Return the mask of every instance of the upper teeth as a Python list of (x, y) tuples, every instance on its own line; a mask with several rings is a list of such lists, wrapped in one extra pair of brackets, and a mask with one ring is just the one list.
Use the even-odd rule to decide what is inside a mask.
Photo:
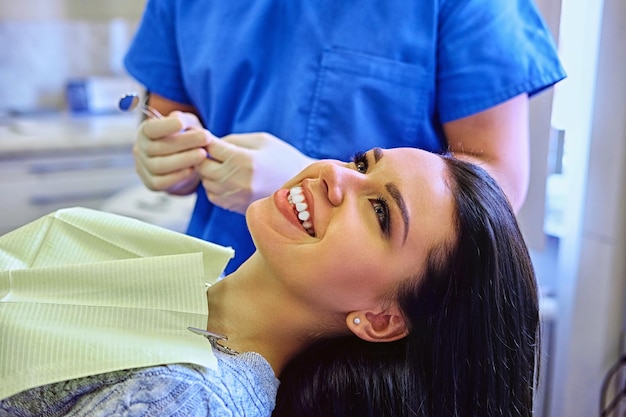
[(290, 193), (288, 195), (288, 200), (291, 205), (295, 208), (298, 217), (306, 231), (312, 236), (314, 236), (313, 224), (310, 220), (311, 216), (301, 187), (297, 186), (290, 189)]

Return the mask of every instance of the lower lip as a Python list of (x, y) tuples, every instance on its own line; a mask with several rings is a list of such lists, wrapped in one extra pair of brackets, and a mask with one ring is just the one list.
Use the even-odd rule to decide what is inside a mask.
[(288, 201), (287, 198), (289, 194), (289, 190), (285, 189), (281, 189), (274, 193), (273, 197), (275, 204), (279, 211), (286, 219), (300, 230), (306, 233), (295, 213), (294, 209)]

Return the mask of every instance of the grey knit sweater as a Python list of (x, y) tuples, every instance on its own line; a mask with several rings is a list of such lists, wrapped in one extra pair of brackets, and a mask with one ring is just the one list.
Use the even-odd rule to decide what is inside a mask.
[(232, 356), (215, 351), (219, 369), (215, 371), (197, 365), (185, 364), (173, 364), (113, 372), (56, 383), (24, 391), (0, 402), (0, 417), (41, 416), (54, 417), (61, 416), (126, 416), (130, 417), (147, 416), (212, 416), (270, 416), (275, 404), (278, 382), (268, 362), (257, 353), (248, 353)]

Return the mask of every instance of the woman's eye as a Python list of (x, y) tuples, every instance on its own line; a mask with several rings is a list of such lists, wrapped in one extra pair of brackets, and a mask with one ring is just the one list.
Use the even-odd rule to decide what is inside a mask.
[(358, 152), (353, 156), (352, 160), (355, 165), (357, 171), (364, 174), (367, 173), (368, 167), (368, 162), (366, 154), (363, 152)]
[[(389, 237), (390, 231), (390, 222), (389, 207), (385, 199), (381, 194), (375, 199), (371, 200), (372, 207), (382, 230), (385, 235)], [(369, 165), (367, 154), (363, 152), (358, 152), (353, 156), (352, 161), (355, 166), (356, 171), (363, 174), (368, 173)]]
[(388, 205), (385, 199), (381, 195), (377, 199), (372, 201), (372, 206), (377, 217), (380, 225), (383, 232), (387, 235), (389, 234), (390, 226), (390, 221), (389, 210)]

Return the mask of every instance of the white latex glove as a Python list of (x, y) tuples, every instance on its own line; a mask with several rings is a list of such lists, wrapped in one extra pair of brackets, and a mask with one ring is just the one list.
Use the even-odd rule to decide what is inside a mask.
[(211, 202), (223, 208), (243, 214), (251, 203), (256, 200), (270, 195), (290, 179), (315, 160), (305, 155), (289, 144), (268, 133), (250, 133), (248, 134), (233, 134), (212, 142), (208, 147), (209, 158), (201, 164), (196, 167), (208, 197)]
[(206, 159), (207, 155), (206, 147), (214, 138), (208, 131), (203, 128), (195, 114), (176, 111), (162, 119), (150, 119), (143, 122), (138, 128), (136, 140), (133, 149), (136, 170), (145, 186), (154, 191), (166, 191), (170, 193), (179, 195), (188, 194), (194, 191), (200, 180), (194, 167)]

